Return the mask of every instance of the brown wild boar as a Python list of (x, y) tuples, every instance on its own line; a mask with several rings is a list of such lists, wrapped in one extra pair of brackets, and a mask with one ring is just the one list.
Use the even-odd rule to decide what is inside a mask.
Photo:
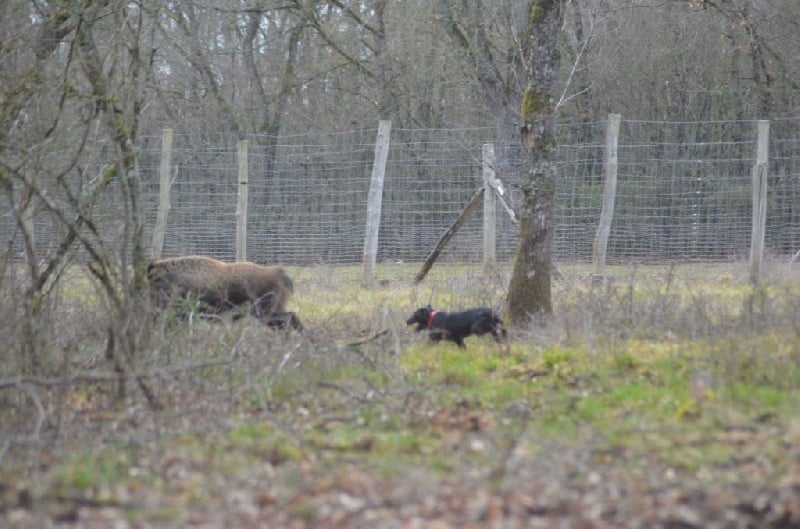
[(193, 255), (152, 261), (148, 266), (147, 274), (154, 302), (161, 308), (175, 305), (174, 300), (189, 299), (196, 301), (198, 313), (218, 315), (233, 310), (235, 318), (243, 316), (243, 309), (248, 309), (249, 314), (272, 327), (302, 329), (302, 325), (294, 312), (286, 312), (286, 304), (293, 291), (293, 283), (281, 266), (266, 266), (248, 262), (225, 262), (206, 256)]

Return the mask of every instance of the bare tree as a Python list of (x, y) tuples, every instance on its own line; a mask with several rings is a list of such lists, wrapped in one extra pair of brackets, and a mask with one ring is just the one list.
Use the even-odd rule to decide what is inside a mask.
[(525, 84), (524, 77), (526, 48), (525, 34), (529, 29), (529, 19), (526, 13), (527, 2), (496, 3), (473, 0), (458, 2), (447, 0), (437, 0), (438, 15), (452, 41), (464, 53), (469, 64), (473, 65), (474, 73), (483, 95), (483, 99), (495, 121), (498, 137), (501, 141), (513, 138), (514, 125), (519, 119), (519, 99)]
[[(42, 99), (42, 86), (46, 83), (48, 58), (72, 27), (67, 12), (56, 9), (40, 12), (41, 22), (35, 32), (23, 31), (26, 15), (30, 15), (30, 7), (22, 2), (10, 2), (3, 5), (2, 25), (6, 38), (1, 48), (3, 65), (2, 74), (2, 104), (0, 108), (0, 184), (8, 202), (17, 228), (22, 238), (26, 263), (27, 279), (23, 298), (24, 312), (17, 345), (20, 356), (20, 367), (23, 372), (35, 372), (41, 369), (39, 340), (35, 339), (41, 325), (44, 306), (43, 289), (55, 267), (42, 267), (36, 248), (32, 217), (35, 204), (34, 189), (30, 180), (33, 176), (26, 168), (31, 165), (23, 130), (32, 118), (28, 109)], [(44, 141), (55, 129), (51, 121), (48, 127), (36, 127), (40, 131), (37, 141)]]
[[(149, 51), (144, 13), (138, 3), (125, 1), (66, 2), (26, 2), (14, 7), (22, 10), (21, 30), (4, 60), (21, 74), (16, 83), (3, 83), (4, 118), (11, 121), (13, 134), (0, 137), (0, 181), (22, 237), (27, 268), (23, 318), (17, 344), (23, 372), (35, 373), (54, 368), (43, 363), (49, 341), (47, 330), (52, 308), (48, 303), (58, 294), (59, 272), (77, 256), (86, 260), (90, 271), (98, 279), (108, 305), (109, 353), (120, 366), (131, 363), (139, 346), (137, 308), (144, 283), (145, 257), (141, 240), (143, 228), (136, 163), (135, 138), (144, 101)], [(50, 226), (50, 245), (37, 245), (32, 228), (34, 221)], [(98, 41), (97, 34), (115, 34), (115, 39)], [(31, 47), (24, 37), (27, 33), (35, 35)], [(34, 49), (32, 57), (27, 56), (27, 49)]]
[[(774, 24), (775, 15), (786, 16), (786, 23), (794, 23), (796, 29), (798, 21), (795, 6), (780, 6), (769, 3), (755, 2), (751, 0), (730, 0), (726, 1), (708, 0), (688, 0), (689, 7), (695, 8), (710, 9), (722, 16), (729, 24), (730, 32), (727, 36), (735, 57), (749, 57), (750, 67), (749, 79), (755, 89), (758, 117), (763, 119), (772, 116), (776, 105), (776, 84), (779, 78), (791, 89), (797, 90), (799, 86), (787, 68), (787, 60), (797, 60), (796, 54), (785, 57), (780, 53), (778, 48), (769, 43), (764, 28)], [(738, 70), (734, 65), (733, 73)]]

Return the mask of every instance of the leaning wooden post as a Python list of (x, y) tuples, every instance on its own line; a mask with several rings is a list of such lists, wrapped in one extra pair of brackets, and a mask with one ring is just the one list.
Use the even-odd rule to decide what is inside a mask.
[(483, 169), (482, 173), (484, 185), (483, 202), (483, 272), (487, 275), (495, 269), (496, 265), (496, 198), (494, 189), (496, 176), (494, 171), (495, 163), (495, 155), (494, 144), (489, 143), (483, 145), (482, 154), (482, 159)]
[(612, 222), (616, 191), (618, 158), (618, 144), (621, 116), (617, 114), (609, 114), (606, 132), (605, 163), (605, 177), (602, 208), (599, 222), (594, 242), (593, 255), (594, 270), (593, 275), (593, 283), (602, 282), (604, 277), (607, 246)]
[(151, 256), (154, 260), (160, 258), (162, 254), (170, 206), (170, 196), (172, 161), (172, 148), (174, 133), (172, 129), (164, 129), (162, 135), (162, 146), (159, 172), (160, 176), (159, 193), (159, 200), (156, 221), (153, 233), (153, 239), (151, 252)]
[(20, 218), (22, 225), (23, 236), (25, 240), (25, 245), (27, 249), (26, 253), (28, 258), (32, 258), (35, 253), (36, 244), (33, 209), (34, 203), (34, 194), (29, 188), (23, 191), (20, 202), (21, 210)]
[(238, 141), (238, 195), (236, 215), (236, 261), (245, 261), (247, 258), (247, 217), (248, 195), (248, 140), (243, 139)]
[(377, 258), (378, 240), (382, 203), (382, 195), (386, 164), (388, 156), (391, 121), (381, 120), (379, 124), (375, 148), (370, 187), (368, 195), (366, 231), (365, 236), (362, 270), (362, 282), (367, 284), (372, 281)]
[(492, 191), (493, 190), (485, 190), (484, 187), (480, 187), (475, 192), (467, 205), (450, 227), (443, 233), (435, 247), (427, 257), (414, 279), (415, 283), (423, 280), (435, 262), (442, 250), (461, 227), (471, 216), (480, 202), (481, 194)]
[(757, 147), (756, 152), (756, 162), (753, 168), (752, 175), (753, 213), (749, 270), (750, 282), (757, 285), (760, 278), (763, 261), (765, 230), (766, 224), (767, 194), (768, 158), (769, 136), (769, 120), (759, 120), (758, 125)]

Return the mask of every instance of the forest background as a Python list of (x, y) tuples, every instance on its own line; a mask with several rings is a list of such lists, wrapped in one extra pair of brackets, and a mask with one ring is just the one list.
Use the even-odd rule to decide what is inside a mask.
[[(526, 33), (533, 2), (441, 2), (222, 2), (218, 3), (8, 2), (3, 5), (2, 90), (2, 157), (6, 175), (3, 191), (11, 207), (2, 217), (2, 230), (10, 253), (34, 261), (53, 258), (54, 248), (72, 248), (57, 234), (67, 232), (79, 210), (90, 211), (100, 240), (82, 242), (102, 254), (127, 252), (110, 241), (109, 232), (125, 231), (119, 220), (138, 215), (132, 235), (152, 229), (161, 130), (176, 130), (175, 188), (190, 190), (178, 207), (200, 200), (206, 207), (184, 218), (173, 217), (172, 251), (202, 251), (230, 259), (232, 210), (222, 206), (234, 161), (230, 154), (239, 138), (250, 140), (254, 210), (264, 212), (251, 233), (259, 244), (282, 237), (310, 249), (327, 239), (315, 252), (328, 262), (352, 262), (361, 240), (347, 223), (361, 221), (361, 203), (342, 221), (304, 238), (304, 226), (315, 225), (331, 202), (360, 200), (361, 181), (349, 188), (323, 172), (357, 181), (368, 169), (376, 124), (382, 119), (391, 120), (398, 140), (432, 151), (492, 141), (498, 146), (499, 176), (512, 190), (517, 180), (514, 149), (519, 143), (519, 99), (524, 87)], [(600, 189), (603, 153), (591, 147), (602, 142), (602, 127), (609, 113), (621, 113), (641, 154), (635, 163), (648, 164), (648, 158), (675, 156), (683, 188), (694, 186), (690, 179), (730, 173), (748, 178), (752, 120), (795, 118), (798, 104), (797, 14), (791, 2), (769, 1), (565, 2), (558, 116), (565, 145), (580, 147), (562, 153), (581, 165), (581, 157), (593, 156), (572, 186)], [(436, 223), (387, 234), (416, 248), (413, 252), (386, 252), (391, 259), (417, 258), (459, 210), (466, 198), (454, 195), (435, 201), (446, 187), (472, 186), (459, 181), (476, 156), (465, 150), (427, 160), (416, 152), (400, 162), (418, 166), (413, 178), (399, 185), (400, 203), (417, 191), (435, 198), (411, 209)], [(773, 245), (782, 253), (793, 253), (797, 170), (789, 161), (773, 167), (782, 230)], [(587, 209), (559, 217), (558, 241), (579, 241), (561, 254), (585, 259), (598, 199), (591, 195)], [(720, 210), (710, 208), (704, 217), (720, 219), (747, 207), (748, 192), (722, 179), (704, 182), (710, 202), (731, 201)], [(662, 209), (666, 218), (685, 218), (685, 211), (653, 198), (672, 191), (655, 187), (652, 197), (618, 201), (618, 207)], [(775, 122), (775, 136), (783, 140), (775, 155), (793, 158), (797, 125), (791, 120)], [(252, 258), (304, 263), (315, 259), (262, 247)], [(738, 231), (734, 247), (709, 251), (708, 256), (741, 256), (746, 229)], [(513, 251), (515, 227), (507, 222), (499, 241), (506, 255)], [(131, 169), (138, 163), (131, 186), (119, 185), (117, 161)], [(670, 239), (669, 234), (631, 229), (623, 238)], [(266, 212), (277, 194), (279, 201), (296, 201), (294, 211)], [(716, 165), (701, 165), (710, 145), (718, 146)], [(136, 207), (120, 217), (115, 206), (129, 202)], [(319, 189), (319, 198), (291, 196), (312, 189)], [(272, 218), (276, 214), (285, 218), (283, 237)], [(664, 144), (663, 151), (644, 151), (648, 142)], [(735, 186), (734, 198), (712, 196)], [(334, 186), (343, 187), (338, 196), (323, 195)], [(654, 258), (677, 249), (668, 243)], [(693, 146), (679, 155), (672, 144)], [(113, 196), (125, 188), (138, 196)], [(711, 224), (705, 237), (721, 233)], [(710, 247), (709, 239), (691, 243)]]
[[(54, 248), (72, 248), (58, 233), (70, 232), (75, 216), (91, 210), (98, 239), (77, 244), (94, 246), (88, 253), (132, 253), (110, 242), (109, 232), (125, 231), (118, 220), (136, 215), (132, 237), (151, 230), (153, 221), (141, 207), (155, 204), (160, 131), (173, 128), (177, 132), (176, 189), (184, 183), (207, 208), (194, 214), (215, 223), (218, 215), (232, 215), (214, 203), (228, 185), (221, 161), (239, 138), (248, 138), (258, 159), (253, 171), (254, 209), (265, 207), (291, 183), (308, 190), (329, 180), (323, 169), (358, 178), (379, 120), (391, 120), (399, 139), (434, 150), (439, 143), (496, 142), (501, 165), (498, 176), (514, 188), (513, 148), (518, 145), (520, 96), (525, 86), (525, 38), (533, 2), (440, 2), (147, 2), (4, 2), (1, 86), (2, 92), (0, 152), (5, 170), (3, 192), (12, 208), (3, 215), (3, 232), (10, 252), (34, 262), (53, 258)], [(719, 164), (750, 157), (750, 133), (752, 120), (794, 118), (798, 107), (797, 11), (790, 1), (568, 2), (564, 2), (560, 95), (556, 108), (565, 144), (590, 146), (604, 141), (598, 133), (610, 112), (631, 123), (655, 123), (631, 134), (639, 149), (650, 141), (680, 144), (693, 141), (726, 146)], [(447, 170), (459, 162), (443, 156), (418, 170), (418, 179), (401, 185), (405, 196), (430, 185), (432, 197), (462, 176)], [(302, 239), (302, 227), (317, 221), (309, 216), (337, 196), (318, 199), (287, 196), (279, 200), (297, 201), (300, 235), (284, 237), (312, 246), (323, 238), (340, 241), (354, 236), (349, 227)], [(216, 229), (204, 224), (200, 241), (184, 251), (204, 251), (229, 259), (231, 232), (219, 223)], [(789, 204), (781, 216), (788, 231), (795, 220), (796, 168), (788, 162), (772, 170), (783, 175), (777, 195)], [(438, 218), (434, 233), (413, 242), (419, 255), (460, 206), (434, 201), (416, 207), (420, 214)], [(683, 177), (749, 173), (748, 161), (739, 166), (682, 166)], [(603, 155), (581, 149), (574, 157), (594, 155), (596, 164), (573, 185), (598, 186)], [(585, 217), (561, 218), (563, 240), (595, 222), (592, 208)], [(318, 249), (330, 262), (349, 262), (358, 242), (348, 248)], [(264, 240), (279, 238), (271, 213), (266, 223), (254, 227)], [(177, 243), (186, 241), (197, 219), (175, 223)], [(776, 137), (796, 138), (794, 120), (776, 124)], [(732, 215), (748, 204), (736, 202), (705, 217)], [(780, 252), (795, 252), (792, 234), (780, 235)], [(393, 236), (409, 240), (421, 237), (413, 228)], [(264, 250), (253, 258), (270, 260), (286, 258)], [(674, 219), (685, 213), (654, 202)], [(342, 165), (316, 168), (326, 156)], [(286, 156), (287, 145), (303, 145), (303, 150)], [(122, 217), (115, 209), (119, 203), (131, 203)], [(350, 142), (353, 154), (333, 152)], [(114, 172), (120, 169), (134, 174), (130, 180)], [(416, 166), (424, 166), (423, 155), (414, 154)], [(793, 156), (794, 144), (777, 156)], [(724, 180), (702, 185), (725, 188)], [(646, 232), (632, 232), (625, 237), (641, 238)], [(355, 200), (350, 190), (338, 200)], [(114, 239), (131, 245), (130, 236)]]

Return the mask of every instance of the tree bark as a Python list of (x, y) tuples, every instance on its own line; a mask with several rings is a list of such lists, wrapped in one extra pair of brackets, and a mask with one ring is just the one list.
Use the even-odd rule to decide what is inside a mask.
[(560, 61), (560, 31), (563, 21), (562, 0), (532, 0), (529, 13), (529, 30), (524, 50), (528, 67), (526, 74), (527, 86), (522, 97), (520, 138), (525, 156), (521, 186), (523, 196), (520, 211), (519, 243), (509, 286), (507, 315), (511, 324), (526, 324), (534, 316), (552, 313), (551, 289), (553, 224), (556, 165), (555, 109)]

